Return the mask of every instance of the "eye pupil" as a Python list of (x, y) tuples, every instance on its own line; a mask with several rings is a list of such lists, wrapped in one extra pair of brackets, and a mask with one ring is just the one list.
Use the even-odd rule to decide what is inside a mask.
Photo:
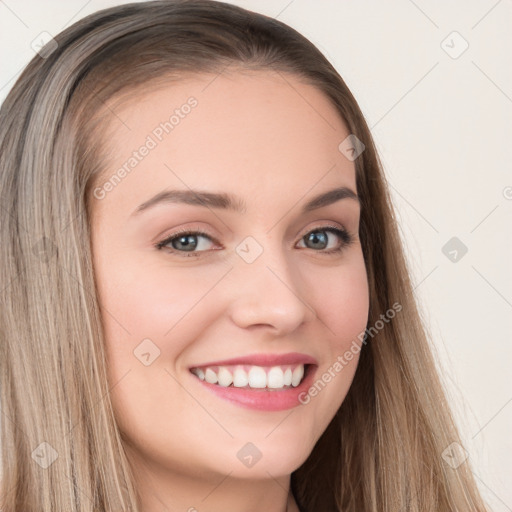
[(319, 248), (324, 248), (327, 246), (328, 242), (328, 238), (325, 231), (315, 231), (317, 232), (313, 232), (308, 235), (307, 239), (314, 244), (313, 248), (319, 249), (318, 245), (319, 242), (322, 247)]
[[(197, 237), (193, 235), (185, 235), (177, 238), (172, 241), (172, 245), (174, 249), (189, 251), (193, 251), (197, 245)], [(177, 247), (176, 244), (181, 244), (181, 247)]]

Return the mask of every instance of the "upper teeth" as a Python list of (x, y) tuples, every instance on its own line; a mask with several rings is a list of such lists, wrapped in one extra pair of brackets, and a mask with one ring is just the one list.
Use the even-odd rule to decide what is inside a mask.
[(226, 366), (216, 366), (190, 369), (200, 379), (212, 384), (217, 384), (221, 386), (226, 387), (231, 385), (235, 387), (266, 388), (277, 389), (292, 385), (294, 387), (299, 385), (304, 375), (304, 364), (290, 365), (268, 367), (244, 365)]

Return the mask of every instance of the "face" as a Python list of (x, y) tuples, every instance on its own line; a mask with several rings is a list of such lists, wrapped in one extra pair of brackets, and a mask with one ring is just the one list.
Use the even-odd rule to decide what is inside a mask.
[[(115, 113), (107, 140), (112, 158), (105, 173), (95, 183), (91, 218), (94, 265), (104, 325), (111, 394), (116, 417), (133, 459), (151, 471), (168, 474), (216, 476), (231, 471), (232, 478), (257, 479), (289, 474), (303, 463), (345, 398), (356, 370), (358, 337), (365, 329), (368, 312), (367, 276), (358, 235), (360, 208), (357, 196), (354, 164), (337, 147), (350, 133), (323, 93), (289, 75), (259, 71), (217, 76), (197, 76), (133, 99)], [(335, 365), (352, 347), (353, 359)]]

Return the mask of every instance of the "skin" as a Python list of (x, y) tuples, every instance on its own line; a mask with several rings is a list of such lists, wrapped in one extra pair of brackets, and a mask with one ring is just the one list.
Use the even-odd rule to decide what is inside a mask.
[[(357, 366), (358, 354), (308, 403), (288, 410), (268, 412), (244, 408), (212, 395), (189, 371), (190, 367), (215, 360), (257, 353), (305, 352), (318, 360), (317, 378), (333, 365), (366, 327), (369, 303), (367, 276), (358, 235), (360, 208), (357, 200), (347, 198), (302, 215), (299, 208), (316, 194), (344, 185), (356, 192), (355, 167), (337, 148), (350, 133), (324, 94), (293, 76), (266, 71), (244, 71), (216, 76), (198, 75), (128, 101), (112, 120), (107, 141), (112, 159), (96, 186), (101, 186), (169, 115), (192, 95), (199, 103), (108, 195), (92, 201), (92, 242), (95, 272), (104, 325), (112, 404), (136, 475), (144, 512), (170, 511), (247, 512), (298, 512), (289, 486), (291, 473), (304, 463), (346, 396)], [(137, 215), (130, 215), (138, 206), (164, 189), (196, 190), (236, 194), (247, 203), (246, 213), (177, 203), (160, 204)], [(213, 239), (198, 237), (200, 256), (196, 258), (156, 249), (154, 245), (181, 228), (205, 230)], [(307, 244), (303, 237), (313, 230), (317, 234), (326, 223), (348, 230), (354, 241), (334, 255)], [(264, 250), (250, 265), (239, 256), (235, 247), (251, 235)], [(150, 339), (161, 354), (147, 367), (133, 353), (144, 339)], [(236, 453), (250, 441), (263, 455), (250, 469), (240, 462)], [(329, 233), (329, 248), (344, 245), (339, 236)]]

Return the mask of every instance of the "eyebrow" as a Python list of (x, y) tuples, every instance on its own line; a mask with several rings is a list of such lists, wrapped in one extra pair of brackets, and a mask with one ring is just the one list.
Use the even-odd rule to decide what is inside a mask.
[[(215, 193), (196, 190), (164, 190), (140, 205), (133, 211), (131, 215), (137, 215), (157, 205), (162, 204), (180, 203), (215, 208), (226, 209), (241, 213), (245, 213), (247, 208), (245, 202), (241, 199), (233, 195), (225, 193)], [(351, 199), (356, 200), (360, 205), (360, 199), (354, 191), (347, 187), (339, 187), (317, 195), (304, 204), (301, 211), (304, 213), (327, 206), (343, 199)]]

